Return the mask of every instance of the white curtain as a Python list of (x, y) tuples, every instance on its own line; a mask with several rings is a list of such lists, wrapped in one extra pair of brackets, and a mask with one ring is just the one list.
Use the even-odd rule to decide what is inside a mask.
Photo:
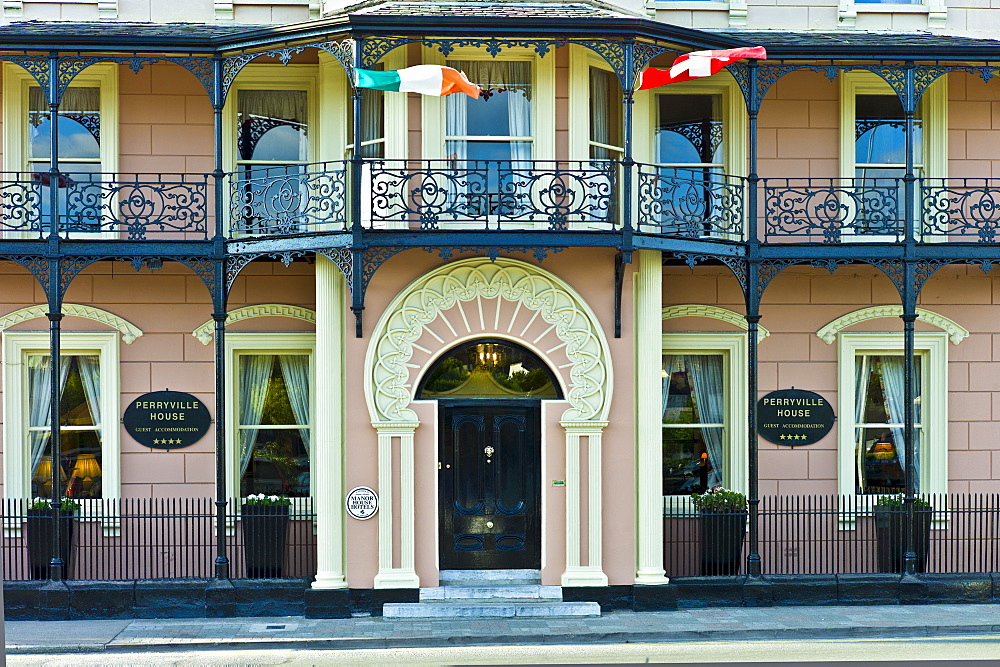
[[(724, 399), (722, 357), (718, 355), (686, 355), (685, 359), (697, 406), (701, 423), (724, 423)], [(709, 488), (722, 482), (723, 456), (723, 428), (702, 428), (701, 432), (712, 467), (708, 480)]]
[(681, 363), (682, 357), (679, 355), (665, 355), (663, 367), (662, 388), (662, 408), (661, 412), (663, 420), (666, 420), (669, 401), (672, 374), (681, 370)]
[[(880, 356), (887, 417), (891, 422), (900, 423), (904, 422), (904, 396), (905, 382), (903, 357), (891, 356)], [(905, 454), (904, 429), (900, 427), (891, 428), (899, 462), (904, 471), (906, 465)], [(917, 477), (919, 480), (919, 468), (917, 467)], [(919, 463), (915, 458), (915, 466)]]
[[(589, 74), (590, 80), (590, 115), (591, 119), (590, 138), (593, 142), (604, 144), (610, 144), (609, 110), (610, 104), (609, 87), (607, 81), (608, 72), (591, 67)], [(599, 154), (604, 155), (603, 151)]]
[[(856, 424), (864, 423), (864, 412), (867, 399), (868, 382), (870, 369), (868, 356), (860, 356), (856, 358), (855, 379), (855, 391), (856, 397), (855, 420)], [(866, 486), (865, 474), (866, 448), (866, 432), (864, 428), (856, 427), (856, 456), (857, 478), (862, 486)]]
[[(49, 356), (29, 356), (27, 361), (29, 388), (29, 427), (45, 427), (50, 426), (51, 392)], [(31, 473), (33, 477), (50, 437), (50, 431), (32, 431), (30, 436), (31, 454)], [(60, 393), (65, 386), (69, 371), (69, 360), (64, 357), (60, 366)]]
[(279, 355), (278, 359), (285, 385), (286, 391), (296, 422), (300, 425), (299, 433), (307, 453), (311, 451), (310, 428), (310, 398), (309, 357), (305, 355)]
[(100, 410), (101, 402), (100, 371), (99, 357), (95, 355), (86, 355), (77, 357), (80, 374), (85, 394), (94, 425), (99, 428), (101, 424), (101, 414)]
[[(259, 426), (264, 406), (274, 359), (273, 355), (242, 355), (240, 359), (239, 395), (240, 415), (239, 427)], [(245, 473), (251, 459), (259, 428), (240, 428), (240, 477)]]

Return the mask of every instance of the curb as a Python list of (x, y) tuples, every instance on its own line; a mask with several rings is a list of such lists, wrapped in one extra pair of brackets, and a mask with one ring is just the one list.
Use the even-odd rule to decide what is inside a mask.
[(739, 640), (883, 638), (887, 639), (926, 636), (936, 637), (1000, 633), (1000, 625), (983, 625), (921, 626), (890, 628), (875, 628), (860, 626), (841, 628), (781, 628), (754, 630), (693, 630), (666, 632), (623, 632), (522, 635), (509, 641), (497, 641), (493, 638), (459, 635), (437, 638), (422, 638), (276, 639), (141, 643), (126, 643), (55, 645), (7, 645), (7, 654), (52, 654), (162, 652), (280, 648), (291, 650), (309, 649), (325, 650), (423, 648), (464, 645), (487, 646), (513, 646), (567, 644), (655, 643)]

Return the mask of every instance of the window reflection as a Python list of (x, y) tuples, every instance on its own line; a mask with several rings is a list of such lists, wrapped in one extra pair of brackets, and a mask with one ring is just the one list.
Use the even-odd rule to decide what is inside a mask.
[(560, 397), (559, 391), (547, 366), (534, 354), (521, 346), (504, 342), (483, 341), (461, 346), (453, 350), (437, 361), (427, 374), (417, 395), (421, 399), (474, 398), (529, 398), (548, 399)]

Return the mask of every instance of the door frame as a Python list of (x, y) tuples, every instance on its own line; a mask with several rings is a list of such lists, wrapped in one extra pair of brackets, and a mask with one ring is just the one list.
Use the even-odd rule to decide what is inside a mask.
[[(445, 439), (447, 435), (444, 416), (445, 410), (456, 408), (483, 408), (512, 407), (516, 406), (526, 409), (533, 408), (538, 440), (535, 454), (536, 478), (534, 499), (537, 507), (535, 520), (538, 538), (537, 543), (537, 561), (540, 569), (544, 552), (543, 509), (543, 442), (544, 423), (542, 419), (542, 404), (544, 399), (531, 398), (491, 399), (462, 398), (464, 399), (436, 399), (438, 424), (436, 450), (439, 463), (444, 460)], [(439, 571), (445, 569), (442, 564), (442, 553), (445, 500), (441, 483), (442, 478), (439, 473), (436, 479), (437, 500), (436, 505), (437, 513), (436, 524), (437, 564)]]

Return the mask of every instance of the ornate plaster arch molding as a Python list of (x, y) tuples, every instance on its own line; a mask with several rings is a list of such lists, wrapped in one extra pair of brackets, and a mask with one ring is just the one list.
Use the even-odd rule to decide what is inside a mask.
[(566, 397), (571, 406), (561, 415), (564, 422), (606, 422), (612, 391), (612, 380), (610, 355), (606, 339), (593, 311), (569, 285), (549, 273), (529, 264), (509, 259), (474, 258), (448, 264), (418, 279), (403, 290), (386, 309), (374, 330), (366, 361), (366, 396), (372, 423), (418, 423), (416, 415), (409, 407), (411, 392), (408, 385), (415, 342), (422, 336), (425, 327), (458, 301), (469, 301), (479, 298), (502, 298), (537, 312), (544, 321), (554, 326), (557, 337), (566, 344), (566, 353), (570, 361), (570, 385)]
[[(904, 313), (901, 305), (884, 305), (864, 308), (850, 312), (832, 321), (817, 331), (816, 335), (828, 344), (832, 344), (836, 339), (838, 333), (849, 326), (873, 319), (899, 317)], [(956, 345), (969, 336), (969, 331), (951, 319), (929, 310), (917, 308), (917, 313), (920, 320), (937, 327), (948, 333), (952, 344)]]
[[(662, 320), (684, 317), (697, 317), (714, 319), (725, 322), (746, 331), (748, 327), (745, 317), (737, 312), (717, 306), (698, 304), (681, 304), (662, 308)], [(758, 324), (758, 342), (769, 336), (769, 331)]]
[[(67, 316), (84, 318), (104, 324), (120, 332), (124, 344), (130, 344), (144, 334), (141, 330), (131, 323), (105, 310), (89, 306), (68, 303), (62, 305), (62, 313)], [(14, 311), (0, 318), (0, 330), (5, 330), (10, 327), (28, 320), (45, 317), (48, 311), (48, 307), (43, 305), (36, 305)]]
[[(316, 312), (306, 308), (284, 304), (259, 304), (241, 308), (233, 311), (228, 314), (226, 321), (227, 326), (244, 320), (262, 317), (284, 317), (296, 319), (316, 324)], [(205, 345), (211, 343), (214, 337), (215, 321), (210, 319), (193, 331), (192, 335)]]

